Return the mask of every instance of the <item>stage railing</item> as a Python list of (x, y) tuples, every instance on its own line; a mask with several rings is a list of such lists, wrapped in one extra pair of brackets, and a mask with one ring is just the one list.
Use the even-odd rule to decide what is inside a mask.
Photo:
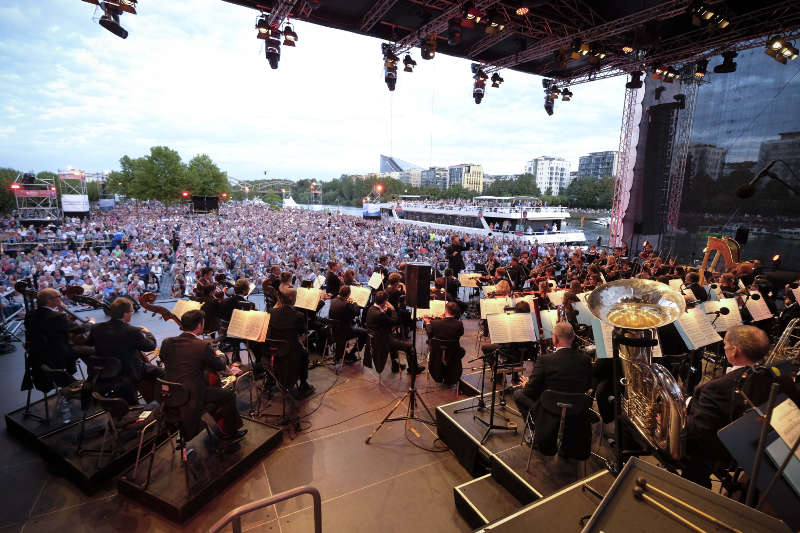
[(218, 533), (230, 523), (231, 524), (233, 533), (242, 533), (242, 516), (252, 512), (304, 494), (309, 494), (313, 497), (314, 529), (315, 533), (322, 533), (321, 498), (318, 489), (308, 486), (301, 486), (278, 494), (243, 505), (232, 510), (209, 528), (208, 533)]

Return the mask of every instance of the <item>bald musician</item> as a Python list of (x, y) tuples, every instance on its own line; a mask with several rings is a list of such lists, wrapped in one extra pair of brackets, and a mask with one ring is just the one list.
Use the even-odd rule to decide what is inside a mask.
[[(735, 391), (744, 372), (765, 357), (769, 350), (769, 340), (765, 332), (757, 327), (746, 325), (738, 325), (729, 329), (724, 338), (723, 345), (726, 357), (731, 366), (724, 376), (714, 379), (697, 388), (689, 403), (687, 414), (687, 461), (682, 473), (684, 477), (710, 489), (711, 485), (710, 476), (716, 465), (723, 464), (727, 466), (732, 459), (717, 436), (717, 431), (730, 423), (741, 415), (744, 409), (743, 402)], [(768, 390), (753, 391), (752, 401), (757, 405), (767, 400)]]

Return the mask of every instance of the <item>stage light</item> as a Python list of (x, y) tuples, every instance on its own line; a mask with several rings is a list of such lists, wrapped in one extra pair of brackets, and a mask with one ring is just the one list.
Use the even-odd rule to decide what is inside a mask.
[(622, 47), (622, 52), (628, 54), (633, 53), (634, 49), (632, 46), (627, 45)]
[(781, 255), (780, 254), (776, 254), (772, 257), (772, 261), (775, 262), (780, 261), (781, 257)]
[(227, 199), (228, 196), (226, 192), (225, 194), (224, 191), (221, 195), (221, 197), (223, 200)]
[(189, 198), (190, 194), (188, 191), (183, 191), (181, 194), (182, 197), (185, 198)]
[(504, 30), (505, 22), (501, 11), (496, 8), (491, 8), (488, 12), (486, 16), (486, 21), (487, 25), (495, 29), (495, 31), (500, 31)]
[(517, 16), (523, 16), (527, 15), (530, 11), (530, 7), (523, 6), (518, 8), (517, 8), (515, 12)]
[(448, 45), (453, 46), (457, 45), (461, 42), (462, 36), (461, 24), (459, 19), (451, 19), (448, 24)]
[(780, 51), (781, 56), (785, 58), (793, 60), (798, 57), (798, 49), (791, 44), (792, 43), (787, 43)]
[(269, 34), (268, 15), (262, 14), (258, 19), (255, 26), (257, 30), (257, 38), (265, 40), (268, 38)]
[(562, 97), (562, 101), (570, 101), (573, 95), (573, 93), (566, 87), (561, 91)]
[(15, 190), (21, 189), (22, 188), (20, 184), (18, 183), (14, 183), (10, 184), (10, 189)]
[(476, 104), (480, 104), (485, 94), (485, 80), (478, 78), (474, 80), (473, 91), (473, 99)]
[(50, 186), (49, 189), (51, 191), (56, 191), (56, 187), (54, 186)]
[(500, 86), (504, 81), (504, 79), (496, 72), (494, 73), (493, 73), (491, 77), (492, 87), (495, 88), (499, 88)]
[(99, 20), (99, 24), (104, 28), (122, 39), (126, 39), (129, 33), (119, 24), (119, 17), (121, 13), (121, 9), (117, 6), (104, 1), (101, 5), (104, 11), (104, 13)]
[(417, 62), (411, 58), (411, 56), (407, 54), (403, 59), (404, 69), (405, 72), (413, 72), (413, 68), (417, 65)]
[(714, 73), (731, 73), (736, 72), (737, 64), (732, 60), (738, 56), (737, 52), (733, 51), (727, 51), (722, 54), (723, 59), (723, 63), (722, 63), (714, 68)]
[(700, 79), (704, 78), (707, 72), (708, 61), (707, 59), (703, 59), (697, 61), (695, 66), (694, 77)]
[(654, 92), (655, 100), (660, 100), (661, 96), (661, 94), (667, 89), (663, 86), (660, 86), (656, 88)]
[(384, 187), (382, 184), (378, 183), (375, 188), (377, 193), (380, 194), (384, 191)]
[(585, 43), (581, 43), (578, 39), (573, 42), (573, 47), (570, 56), (573, 59), (579, 59), (589, 53), (590, 49), (589, 45)]
[(626, 85), (626, 89), (640, 89), (643, 85), (641, 78), (643, 74), (641, 71), (630, 72), (631, 79)]
[(431, 60), (435, 55), (437, 44), (437, 39), (436, 35), (429, 35), (420, 45), (422, 58), (426, 60)]
[(286, 46), (295, 47), (298, 36), (290, 24), (286, 23), (283, 33), (284, 37), (283, 45)]
[(270, 36), (267, 40), (265, 44), (265, 54), (271, 68), (273, 69), (277, 69), (279, 64), (281, 49), (280, 50), (281, 43), (279, 39)]
[(554, 105), (553, 100), (549, 97), (548, 93), (545, 97), (544, 104), (544, 108), (548, 115), (552, 116), (554, 112)]

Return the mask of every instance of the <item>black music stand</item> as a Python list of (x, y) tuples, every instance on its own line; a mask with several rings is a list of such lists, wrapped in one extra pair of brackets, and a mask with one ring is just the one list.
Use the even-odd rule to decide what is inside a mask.
[[(411, 382), (408, 390), (398, 401), (384, 418), (373, 430), (364, 443), (369, 444), (371, 439), (381, 428), (387, 422), (416, 420), (431, 426), (436, 426), (435, 418), (416, 389), (415, 384), (418, 373), (415, 372), (418, 362), (411, 371)], [(393, 417), (392, 416), (405, 399), (408, 399), (408, 408), (406, 416)], [(413, 357), (416, 357), (416, 332), (417, 310), (414, 308), (413, 318), (415, 326), (412, 335), (413, 339), (412, 344)], [(429, 416), (430, 420), (418, 417), (415, 412), (417, 400), (422, 405)]]
[(479, 359), (483, 360), (482, 361), (481, 382), (481, 388), (480, 392), (478, 396), (478, 400), (477, 404), (472, 405), (454, 410), (454, 414), (464, 412), (472, 409), (476, 409), (479, 411), (487, 409), (484, 400), (486, 361), (486, 357), (485, 355), (469, 361), (471, 363)]
[(486, 431), (480, 442), (484, 445), (493, 430), (508, 430), (516, 432), (518, 427), (514, 425), (510, 425), (510, 420), (504, 417), (506, 421), (509, 425), (498, 425), (494, 423), (495, 413), (495, 406), (497, 383), (497, 378), (496, 380), (500, 352), (499, 348), (493, 352), (492, 369), (492, 389), (489, 421), (487, 421), (478, 416), (477, 414), (473, 415), (473, 418), (487, 427)]

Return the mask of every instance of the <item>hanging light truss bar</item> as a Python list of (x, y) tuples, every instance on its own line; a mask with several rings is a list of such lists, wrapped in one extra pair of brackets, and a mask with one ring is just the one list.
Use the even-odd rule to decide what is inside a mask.
[(373, 4), (361, 20), (360, 29), (363, 32), (367, 32), (385, 16), (396, 4), (398, 0), (379, 0)]

